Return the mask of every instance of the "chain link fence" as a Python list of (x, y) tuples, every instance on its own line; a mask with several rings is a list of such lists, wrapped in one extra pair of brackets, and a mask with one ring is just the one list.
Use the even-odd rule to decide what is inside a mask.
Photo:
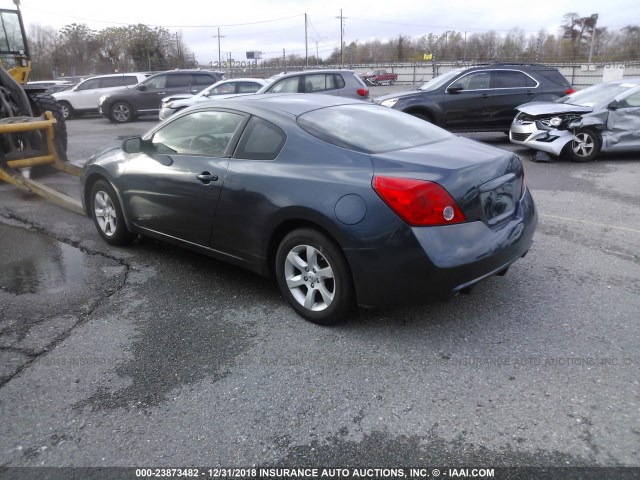
[[(579, 63), (545, 64), (557, 68), (571, 83), (575, 87), (580, 89), (606, 81), (636, 77), (640, 78), (640, 62), (620, 62), (618, 63), (609, 63), (589, 64)], [(452, 70), (476, 65), (470, 63), (454, 62), (418, 62), (416, 63), (375, 64), (368, 64), (344, 66), (361, 74), (376, 68), (384, 68), (388, 71), (398, 75), (397, 84), (412, 85), (420, 85), (437, 76)], [(227, 78), (252, 77), (267, 78), (278, 73), (320, 68), (341, 68), (340, 65), (307, 66), (303, 65), (275, 65), (271, 62), (245, 62), (245, 64), (238, 62), (238, 66), (232, 65), (220, 69)]]

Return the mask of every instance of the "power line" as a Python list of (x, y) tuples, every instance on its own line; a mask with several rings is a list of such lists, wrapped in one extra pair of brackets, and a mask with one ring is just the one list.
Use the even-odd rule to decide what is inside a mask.
[[(93, 19), (93, 18), (80, 17), (69, 15), (61, 15), (58, 13), (48, 12), (38, 9), (39, 14), (45, 13), (49, 15), (54, 16), (89, 22), (101, 23), (117, 25), (132, 25), (140, 23), (165, 28), (207, 28), (228, 27), (247, 26), (261, 24), (272, 23), (280, 21), (287, 20), (298, 17), (304, 16), (304, 13), (291, 16), (274, 19), (264, 20), (260, 21), (231, 24), (203, 25), (173, 25), (151, 24), (147, 24), (143, 22), (119, 22)], [(31, 10), (27, 7), (23, 7), (23, 10)]]

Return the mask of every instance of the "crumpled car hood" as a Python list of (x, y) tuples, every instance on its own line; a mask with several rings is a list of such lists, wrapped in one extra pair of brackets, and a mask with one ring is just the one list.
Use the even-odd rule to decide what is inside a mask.
[(576, 114), (585, 114), (593, 111), (592, 107), (573, 105), (564, 103), (546, 102), (532, 102), (530, 103), (524, 104), (517, 107), (516, 110), (520, 111), (530, 116), (534, 117), (550, 115), (558, 115), (575, 113)]

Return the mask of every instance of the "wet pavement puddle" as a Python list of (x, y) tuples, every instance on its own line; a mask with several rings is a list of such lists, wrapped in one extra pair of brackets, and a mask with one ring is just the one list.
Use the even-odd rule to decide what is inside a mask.
[(83, 285), (85, 276), (85, 254), (77, 248), (58, 241), (44, 234), (23, 227), (11, 225), (0, 222), (0, 289), (17, 295), (43, 293), (54, 293)]

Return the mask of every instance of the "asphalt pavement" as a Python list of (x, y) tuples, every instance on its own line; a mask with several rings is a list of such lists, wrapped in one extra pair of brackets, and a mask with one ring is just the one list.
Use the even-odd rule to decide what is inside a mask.
[[(91, 220), (0, 184), (0, 467), (120, 466), (209, 467), (292, 466), (350, 467), (439, 466), (640, 467), (640, 159), (638, 155), (604, 156), (591, 164), (534, 162), (530, 152), (510, 144), (504, 133), (464, 135), (520, 154), (528, 183), (541, 218), (532, 250), (502, 277), (490, 278), (467, 294), (439, 303), (357, 311), (347, 324), (326, 329), (303, 321), (280, 297), (275, 282), (224, 263), (146, 238), (126, 248), (109, 247), (100, 239)], [(81, 165), (92, 153), (155, 126), (155, 118), (117, 126), (97, 116), (68, 121), (70, 160)], [(46, 174), (42, 182), (79, 197), (78, 180), (63, 174)], [(372, 87), (373, 96), (406, 86)], [(3, 471), (11, 479), (16, 470)]]

